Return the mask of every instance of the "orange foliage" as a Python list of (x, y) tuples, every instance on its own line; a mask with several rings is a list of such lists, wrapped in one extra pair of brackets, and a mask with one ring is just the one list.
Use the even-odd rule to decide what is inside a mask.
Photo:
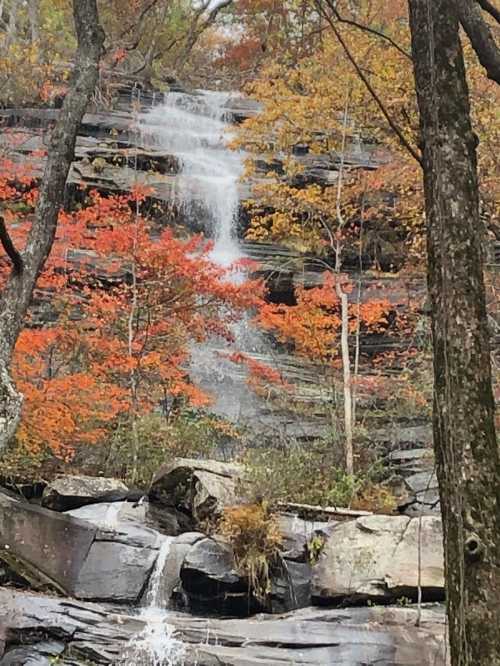
[[(292, 343), (296, 352), (305, 357), (318, 362), (333, 361), (338, 357), (340, 349), (340, 339), (341, 319), (339, 299), (335, 290), (335, 282), (339, 277), (330, 273), (325, 276), (323, 284), (319, 287), (308, 289), (301, 287), (296, 289), (297, 304), (292, 306), (281, 304), (268, 304), (261, 308), (257, 321), (261, 327), (274, 333), (278, 340), (283, 343)], [(367, 332), (378, 333), (387, 323), (387, 317), (392, 308), (391, 304), (386, 300), (375, 300), (361, 305), (351, 304), (349, 314), (349, 329), (351, 333), (356, 331), (359, 319), (360, 324)], [(349, 292), (349, 284), (342, 289)]]
[[(210, 245), (199, 236), (187, 241), (177, 240), (169, 229), (152, 233), (149, 223), (136, 212), (149, 192), (138, 189), (129, 195), (105, 197), (96, 192), (89, 192), (86, 206), (72, 213), (61, 212), (54, 247), (36, 287), (35, 300), (47, 303), (56, 321), (46, 329), (35, 329), (34, 311), (19, 339), (13, 364), (14, 377), (25, 396), (24, 412), (18, 438), (31, 450), (48, 447), (58, 456), (69, 458), (80, 443), (98, 443), (104, 437), (106, 427), (121, 414), (150, 410), (167, 395), (181, 396), (194, 406), (207, 404), (211, 399), (190, 382), (186, 369), (190, 345), (216, 334), (231, 339), (230, 325), (246, 309), (260, 305), (261, 282), (250, 280), (236, 285), (228, 279), (231, 271), (215, 265), (209, 258)], [(36, 197), (36, 189), (30, 176), (5, 160), (0, 166), (0, 198), (5, 204), (4, 216), (15, 244), (22, 250), (28, 235)], [(5, 257), (0, 263), (0, 288), (10, 268)]]

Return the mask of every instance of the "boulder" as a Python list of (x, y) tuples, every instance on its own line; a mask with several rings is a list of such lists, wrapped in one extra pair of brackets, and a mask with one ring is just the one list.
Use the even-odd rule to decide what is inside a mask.
[[(270, 587), (266, 600), (258, 599), (252, 594), (250, 581), (236, 569), (232, 549), (226, 542), (216, 537), (210, 538), (194, 533), (176, 538), (171, 547), (171, 553), (178, 549), (180, 554), (184, 548), (185, 555), (180, 571), (182, 590), (191, 608), (212, 612), (220, 612), (246, 616), (260, 610), (265, 610), (272, 613), (279, 613), (305, 607), (311, 603), (311, 564), (306, 560), (298, 562), (282, 558), (269, 569)], [(171, 572), (166, 578), (168, 586), (175, 579)]]
[(94, 542), (97, 529), (88, 523), (24, 502), (18, 501), (0, 492), (0, 532), (2, 539), (0, 551), (0, 558), (7, 562), (17, 573), (34, 585), (50, 585), (61, 591), (71, 594), (74, 590), (74, 584)]
[(339, 602), (343, 600), (389, 600), (401, 597), (416, 598), (419, 579), (419, 543), (420, 539), (421, 569), (420, 582), (424, 599), (439, 599), (444, 597), (444, 573), (441, 519), (437, 517), (425, 516), (420, 519), (403, 516), (372, 515), (336, 525), (326, 540), (317, 563), (313, 568), (312, 592), (313, 600), (320, 602)]
[(208, 518), (215, 518), (220, 515), (225, 507), (237, 504), (240, 500), (238, 484), (243, 480), (244, 470), (243, 465), (224, 463), (208, 460), (179, 459), (179, 458), (161, 468), (155, 476), (149, 494), (150, 501), (164, 506), (177, 508), (189, 514), (196, 525)]
[(240, 614), (247, 614), (250, 603), (248, 585), (236, 570), (232, 550), (227, 544), (219, 540), (211, 538), (204, 538), (197, 541), (189, 548), (183, 561), (180, 573), (183, 590), (188, 599), (189, 605), (192, 609), (207, 610)]
[(67, 511), (98, 502), (125, 500), (129, 489), (122, 481), (110, 478), (83, 476), (61, 476), (48, 485), (43, 492), (42, 501), (42, 506), (57, 511)]
[[(0, 532), (2, 539), (0, 558), (18, 575), (35, 587), (49, 586), (63, 593), (82, 599), (103, 600), (121, 603), (136, 603), (146, 585), (158, 554), (159, 535), (153, 530), (130, 523), (115, 524), (115, 529), (110, 529), (97, 520), (90, 522), (87, 514), (85, 520), (19, 501), (0, 492)], [(96, 507), (86, 507), (78, 512), (87, 512)], [(111, 505), (105, 505), (104, 516)]]

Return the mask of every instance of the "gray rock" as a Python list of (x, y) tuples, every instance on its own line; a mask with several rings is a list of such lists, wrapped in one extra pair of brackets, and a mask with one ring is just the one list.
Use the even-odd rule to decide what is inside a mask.
[(299, 562), (283, 560), (282, 566), (279, 571), (275, 571), (272, 576), (271, 589), (266, 610), (276, 613), (281, 613), (309, 606), (311, 602), (311, 578), (312, 572), (311, 565), (306, 562)]
[[(181, 542), (176, 547), (186, 552), (180, 571), (180, 576), (183, 591), (186, 595), (191, 606), (195, 608), (206, 608), (213, 612), (232, 612), (241, 615), (248, 615), (260, 608), (273, 613), (278, 613), (304, 607), (311, 603), (311, 566), (307, 561), (297, 562), (282, 557), (269, 571), (271, 588), (266, 601), (255, 598), (251, 591), (249, 581), (236, 570), (233, 553), (229, 545), (216, 538), (200, 538), (195, 532), (190, 539), (194, 544), (186, 549)], [(171, 547), (175, 552), (177, 539)]]
[(86, 522), (33, 505), (15, 500), (4, 493), (0, 493), (0, 557), (13, 567), (15, 571), (33, 584), (50, 585), (67, 594), (73, 594), (79, 573), (87, 557), (96, 536), (96, 528)]
[(58, 511), (66, 511), (78, 508), (92, 503), (121, 500), (125, 499), (128, 488), (122, 481), (116, 479), (84, 476), (61, 476), (47, 486), (44, 491), (42, 499), (42, 506)]
[(307, 546), (316, 534), (325, 530), (331, 529), (334, 523), (330, 523), (323, 521), (305, 520), (292, 513), (279, 513), (277, 517), (280, 531), (283, 539), (283, 556), (288, 560), (293, 560), (305, 562), (307, 558)]
[[(401, 596), (416, 598), (418, 579), (419, 531), (419, 519), (402, 516), (373, 515), (337, 525), (327, 539), (318, 561), (313, 570), (313, 599), (323, 602), (328, 601), (376, 599), (395, 599)], [(443, 550), (441, 520), (436, 517), (426, 516), (421, 519), (421, 585), (424, 598), (441, 598), (444, 594)]]
[(181, 568), (180, 574), (182, 589), (191, 611), (215, 614), (219, 613), (242, 616), (247, 616), (259, 610), (261, 606), (253, 597), (248, 582), (236, 571), (232, 549), (225, 543), (214, 538), (206, 538), (196, 542), (188, 551)]
[[(50, 586), (61, 592), (78, 598), (104, 600), (120, 603), (136, 603), (147, 582), (158, 553), (159, 534), (152, 530), (129, 523), (115, 526), (116, 529), (106, 529), (97, 522), (92, 523), (75, 517), (17, 501), (2, 493), (0, 497), (0, 533), (2, 538), (0, 556), (13, 570), (35, 587)], [(103, 508), (97, 505), (78, 510), (81, 514), (85, 515)], [(104, 516), (109, 509), (110, 504), (104, 506)]]
[(238, 484), (243, 478), (244, 469), (241, 465), (202, 460), (184, 459), (177, 459), (162, 467), (155, 476), (149, 494), (150, 500), (169, 507), (181, 508), (194, 518), (195, 523), (199, 523), (207, 518), (214, 518), (221, 514), (224, 507), (233, 505), (239, 502)]
[(111, 503), (94, 504), (70, 511), (65, 514), (89, 522), (98, 528), (96, 540), (105, 540), (118, 541), (132, 546), (143, 547), (157, 547), (159, 538), (158, 531), (144, 525), (147, 513), (147, 508), (144, 504), (139, 506), (134, 506), (128, 502), (115, 502)]
[(93, 545), (87, 558), (79, 574), (78, 579), (74, 587), (74, 594), (77, 598), (89, 600), (100, 600), (127, 603), (138, 602), (159, 552), (144, 547), (140, 548), (123, 544), (103, 541), (96, 541)]
[(186, 591), (194, 593), (206, 591), (213, 588), (213, 583), (217, 587), (221, 585), (231, 586), (240, 584), (240, 578), (235, 569), (233, 554), (231, 548), (226, 544), (218, 540), (210, 538), (204, 538), (195, 542), (189, 549), (183, 562), (181, 575)]
[[(251, 619), (225, 619), (219, 620), (192, 617), (186, 614), (169, 613), (165, 619), (175, 633), (175, 638), (183, 642), (185, 651), (184, 666), (220, 666), (221, 662), (227, 666), (326, 666), (359, 666), (363, 664), (381, 664), (391, 666), (445, 666), (445, 609), (438, 605), (423, 605), (419, 629), (415, 625), (417, 610), (410, 607), (382, 607), (335, 609), (310, 608), (280, 616), (258, 616)], [(130, 616), (100, 605), (48, 597), (0, 588), (0, 623), (10, 635), (14, 634), (21, 639), (42, 632), (48, 637), (56, 636), (58, 643), (64, 642), (73, 661), (55, 663), (72, 664), (94, 663), (133, 666), (151, 661), (128, 656), (131, 646), (136, 646), (146, 627), (145, 618)]]
[(178, 536), (172, 540), (164, 569), (163, 578), (163, 585), (162, 596), (165, 601), (166, 606), (175, 594), (181, 592), (181, 570), (187, 555), (194, 544), (206, 538), (204, 534), (195, 532), (189, 532)]

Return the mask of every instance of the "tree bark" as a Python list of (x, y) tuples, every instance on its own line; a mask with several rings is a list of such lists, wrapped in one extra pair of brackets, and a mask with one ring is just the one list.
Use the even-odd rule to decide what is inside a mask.
[(500, 85), (500, 50), (497, 45), (491, 30), (483, 16), (479, 4), (474, 0), (450, 0), (455, 6), (459, 17), (460, 23), (468, 36), (481, 64), (485, 69), (488, 77)]
[(35, 284), (53, 244), (59, 212), (63, 202), (66, 179), (74, 156), (75, 141), (82, 118), (98, 80), (100, 59), (104, 42), (104, 34), (100, 26), (96, 0), (74, 0), (73, 9), (78, 45), (72, 82), (50, 140), (47, 162), (41, 185), (35, 217), (22, 256), (22, 270), (11, 272), (0, 299), (0, 451), (7, 445), (14, 435), (19, 421), (23, 397), (17, 392), (10, 376), (10, 365), (13, 351), (29, 306)]
[(409, 0), (414, 70), (419, 109), (424, 178), (428, 252), (428, 286), (432, 308), (432, 327), (434, 354), (434, 440), (443, 519), (447, 597), (451, 659), (453, 666), (497, 666), (500, 662), (500, 485), (499, 455), (494, 423), (494, 410), (482, 256), (483, 228), (480, 220), (475, 136), (471, 128), (469, 98), (462, 50), (459, 36), (459, 20), (453, 0)]

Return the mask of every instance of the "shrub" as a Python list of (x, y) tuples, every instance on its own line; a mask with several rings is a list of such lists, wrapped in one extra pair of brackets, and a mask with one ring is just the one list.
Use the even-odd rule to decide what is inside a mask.
[[(206, 413), (186, 410), (167, 418), (160, 414), (150, 414), (140, 418), (137, 425), (139, 444), (137, 455), (137, 473), (135, 477), (135, 485), (147, 487), (160, 466), (176, 457), (199, 458), (226, 458), (232, 443), (238, 439), (238, 433), (234, 427), (222, 419)], [(131, 428), (129, 423), (125, 423), (115, 430), (108, 447), (96, 447), (101, 461), (90, 461), (91, 469), (106, 469), (106, 474), (122, 478), (126, 481), (130, 481), (134, 465), (134, 448)]]
[(262, 498), (271, 503), (290, 502), (327, 506), (348, 507), (384, 512), (392, 512), (395, 507), (395, 501), (391, 491), (382, 483), (381, 465), (374, 465), (354, 475), (346, 474), (332, 450), (325, 442), (318, 442), (306, 449), (302, 447), (253, 449), (246, 456), (249, 485), (256, 498)]
[(217, 530), (231, 544), (234, 554), (236, 567), (239, 573), (248, 580), (249, 589), (259, 601), (264, 602), (269, 594), (271, 586), (270, 579), (270, 570), (279, 563), (282, 540), (277, 520), (269, 510), (266, 503), (260, 504), (251, 504), (225, 509)]

